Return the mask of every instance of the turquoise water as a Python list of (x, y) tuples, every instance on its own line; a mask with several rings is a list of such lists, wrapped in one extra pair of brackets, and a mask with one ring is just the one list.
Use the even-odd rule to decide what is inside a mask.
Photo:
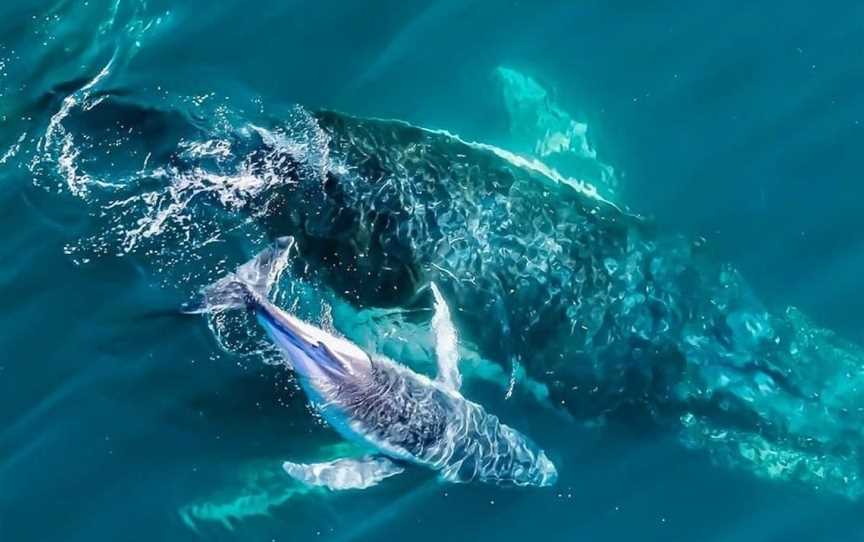
[[(864, 68), (860, 5), (712, 6), (593, 2), (376, 2), (186, 3), (92, 0), (88, 2), (24, 2), (0, 5), (0, 185), (2, 324), (0, 358), (0, 540), (388, 540), (505, 540), (541, 536), (555, 540), (856, 540), (861, 537), (859, 393), (864, 302), (858, 285), (864, 263), (859, 221)], [(478, 351), (466, 372), (466, 393), (544, 446), (561, 475), (555, 488), (525, 489), (442, 482), (418, 468), (364, 491), (330, 492), (295, 484), (279, 468), (284, 460), (318, 461), (351, 453), (312, 412), (292, 376), (242, 321), (181, 315), (178, 309), (195, 291), (242, 263), (278, 234), (255, 205), (293, 176), (261, 134), (288, 136), (286, 154), (312, 170), (329, 164), (310, 112), (324, 107), (363, 117), (395, 118), (515, 152), (594, 185), (603, 199), (650, 220), (655, 230), (696, 240), (706, 260), (735, 266), (755, 301), (741, 304), (756, 314), (766, 310), (776, 337), (800, 336), (791, 357), (752, 348), (771, 362), (773, 372), (810, 401), (805, 415), (767, 391), (737, 411), (760, 421), (733, 423), (711, 410), (700, 411), (710, 422), (685, 423), (695, 394), (667, 402), (667, 390), (615, 401), (631, 389), (610, 383), (598, 397), (574, 388), (566, 363), (531, 353), (549, 351), (548, 337), (515, 331), (509, 340), (487, 331), (518, 322), (518, 305), (499, 320), (457, 320), (460, 335)], [(395, 294), (369, 294), (347, 270), (342, 281), (323, 272), (314, 280), (294, 282), (278, 300), (307, 316), (428, 372), (416, 353), (389, 344), (379, 306), (408, 311), (393, 329), (414, 344), (429, 340), (424, 316), (410, 316), (424, 301)], [(471, 166), (489, 154), (444, 140), (447, 171)], [(802, 454), (803, 460), (742, 460), (760, 437), (769, 441), (762, 451)], [(517, 357), (525, 367), (507, 396), (511, 366)], [(711, 361), (686, 358), (708, 382)], [(450, 286), (454, 311), (471, 306)], [(715, 393), (725, 373), (705, 385)], [(811, 323), (785, 310), (798, 307)]]

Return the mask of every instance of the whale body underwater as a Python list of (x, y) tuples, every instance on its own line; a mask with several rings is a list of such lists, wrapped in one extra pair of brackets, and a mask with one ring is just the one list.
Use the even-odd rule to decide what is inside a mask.
[(558, 176), (540, 163), (521, 159), (494, 147), (464, 142), (448, 133), (427, 130), (397, 121), (359, 119), (329, 111), (313, 115), (329, 151), (339, 165), (309, 179), (297, 168), (289, 182), (266, 194), (259, 214), (273, 236), (293, 235), (304, 265), (314, 269), (315, 277), (359, 306), (422, 306), (424, 286), (434, 281), (457, 311), (453, 314), (462, 339), (486, 358), (523, 367), (527, 376), (547, 384), (551, 400), (581, 420), (638, 413), (679, 431), (684, 445), (707, 450), (717, 462), (744, 467), (765, 478), (790, 480), (856, 498), (864, 492), (859, 463), (864, 415), (864, 359), (857, 347), (814, 325), (794, 308), (775, 316), (766, 309), (733, 266), (714, 264), (700, 242), (657, 231), (650, 223), (601, 198), (592, 188)]
[[(142, 177), (152, 196), (133, 201), (152, 204), (150, 223), (166, 228), (175, 209), (199, 206), (182, 218), (183, 225), (214, 209), (253, 223), (270, 239), (293, 238), (292, 272), (295, 277), (332, 292), (356, 313), (415, 314), (435, 307), (429, 286), (435, 283), (451, 308), (461, 353), (493, 361), (517, 394), (538, 383), (544, 391), (533, 395), (581, 420), (624, 419), (651, 420), (660, 431), (674, 431), (686, 447), (705, 451), (719, 464), (745, 469), (761, 477), (792, 482), (856, 499), (864, 493), (861, 453), (864, 448), (864, 355), (860, 347), (815, 324), (794, 308), (769, 311), (733, 266), (713, 262), (706, 242), (663, 231), (587, 185), (561, 175), (541, 163), (486, 144), (467, 142), (446, 132), (421, 128), (401, 121), (357, 118), (337, 112), (300, 110), (289, 119), (259, 119), (216, 127), (197, 117), (133, 103), (132, 98), (99, 96), (99, 102), (62, 120), (65, 136), (100, 135), (106, 126), (135, 127), (129, 171)], [(366, 350), (375, 350), (383, 334), (368, 330), (378, 320), (370, 318), (365, 342), (357, 329), (339, 329)], [(98, 179), (100, 171), (88, 171), (83, 149), (77, 172)], [(156, 237), (144, 220), (133, 232)], [(147, 172), (138, 173), (145, 153)], [(171, 146), (168, 136), (187, 143)]]

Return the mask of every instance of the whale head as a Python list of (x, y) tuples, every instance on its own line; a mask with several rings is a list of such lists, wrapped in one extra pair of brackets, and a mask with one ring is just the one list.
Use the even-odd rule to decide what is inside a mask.
[[(371, 363), (368, 354), (350, 341), (335, 335), (284, 312), (272, 305), (263, 304), (255, 312), (258, 320), (276, 346), (281, 350), (306, 387), (314, 389), (321, 396), (331, 387), (357, 383), (366, 379), (371, 369)], [(324, 395), (323, 400), (329, 399)]]

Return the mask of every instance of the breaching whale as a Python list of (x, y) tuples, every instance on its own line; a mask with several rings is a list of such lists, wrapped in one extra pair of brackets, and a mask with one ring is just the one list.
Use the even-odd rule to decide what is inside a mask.
[(267, 299), (267, 291), (285, 260), (293, 240), (284, 238), (230, 275), (203, 290), (199, 300), (185, 309), (190, 312), (245, 308), (252, 312), (295, 373), (313, 408), (342, 436), (369, 449), (371, 453), (358, 458), (342, 458), (319, 464), (303, 464), (286, 461), (282, 467), (292, 477), (306, 484), (337, 489), (362, 489), (403, 471), (403, 464), (415, 464), (438, 471), (442, 479), (453, 482), (477, 481), (502, 485), (531, 486), (550, 486), (557, 480), (556, 468), (543, 451), (521, 433), (502, 423), (480, 405), (464, 398), (459, 391), (461, 383), (456, 352), (453, 348), (456, 338), (446, 303), (434, 283), (430, 286), (436, 300), (438, 376), (433, 380), (382, 356), (370, 355), (353, 343), (306, 322), (279, 308)]

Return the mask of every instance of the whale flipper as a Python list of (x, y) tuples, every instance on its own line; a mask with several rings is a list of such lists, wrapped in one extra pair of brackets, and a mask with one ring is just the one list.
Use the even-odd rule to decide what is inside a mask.
[(404, 468), (393, 461), (381, 455), (370, 455), (359, 458), (342, 458), (330, 461), (318, 463), (295, 463), (287, 461), (283, 463), (283, 469), (288, 475), (302, 483), (310, 486), (325, 487), (331, 490), (363, 489), (376, 485), (385, 479), (403, 472)]
[(438, 373), (436, 379), (442, 384), (455, 391), (459, 391), (461, 384), (461, 376), (458, 366), (459, 355), (457, 334), (451, 317), (449, 308), (434, 281), (430, 285), (435, 301), (435, 313), (432, 319), (432, 329), (435, 335), (435, 349), (438, 367)]

